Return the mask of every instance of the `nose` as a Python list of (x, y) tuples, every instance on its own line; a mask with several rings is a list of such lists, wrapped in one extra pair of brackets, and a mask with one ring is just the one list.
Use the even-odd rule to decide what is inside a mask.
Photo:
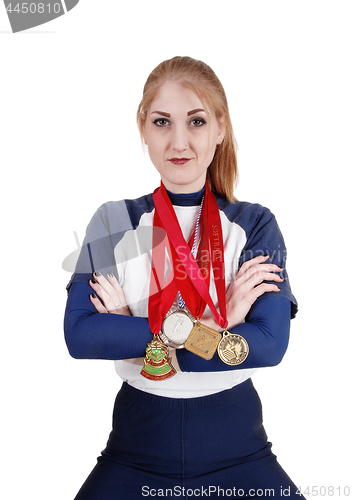
[(188, 139), (186, 130), (182, 127), (175, 127), (172, 132), (171, 141), (171, 149), (176, 152), (182, 152), (188, 149)]

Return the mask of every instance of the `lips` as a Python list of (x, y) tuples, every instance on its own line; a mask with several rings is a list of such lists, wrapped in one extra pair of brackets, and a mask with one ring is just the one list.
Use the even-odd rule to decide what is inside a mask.
[(192, 159), (190, 158), (173, 158), (169, 159), (170, 162), (176, 165), (182, 165), (187, 163)]

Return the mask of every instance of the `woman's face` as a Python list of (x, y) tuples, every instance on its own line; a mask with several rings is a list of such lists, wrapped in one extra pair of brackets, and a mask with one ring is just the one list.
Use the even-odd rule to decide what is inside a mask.
[(160, 174), (166, 189), (174, 193), (190, 193), (199, 191), (204, 187), (207, 169), (214, 156), (216, 146), (223, 138), (225, 131), (225, 127), (219, 123), (212, 111), (208, 113), (197, 96), (177, 83), (169, 81), (164, 83), (149, 109), (143, 131), (143, 136), (148, 147), (149, 155), (154, 165)]

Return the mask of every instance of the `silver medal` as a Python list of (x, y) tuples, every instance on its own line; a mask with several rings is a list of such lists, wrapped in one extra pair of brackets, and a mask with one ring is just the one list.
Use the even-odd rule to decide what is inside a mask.
[(172, 347), (178, 348), (183, 347), (185, 342), (193, 329), (195, 322), (195, 320), (191, 314), (181, 309), (171, 311), (166, 315), (161, 328), (161, 337), (163, 341)]

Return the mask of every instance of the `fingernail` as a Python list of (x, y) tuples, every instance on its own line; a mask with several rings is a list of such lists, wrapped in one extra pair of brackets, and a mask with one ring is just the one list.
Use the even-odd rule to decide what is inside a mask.
[(276, 285), (279, 290), (281, 290), (281, 286), (280, 288), (278, 285)]
[(96, 277), (102, 276), (101, 275), (101, 273), (99, 271), (95, 271), (94, 273)]
[(114, 278), (114, 274), (110, 272), (107, 273), (110, 278)]
[(92, 277), (91, 281), (94, 285), (95, 284), (97, 283)]
[(93, 298), (96, 298), (96, 295), (93, 293), (92, 293), (89, 295)]

